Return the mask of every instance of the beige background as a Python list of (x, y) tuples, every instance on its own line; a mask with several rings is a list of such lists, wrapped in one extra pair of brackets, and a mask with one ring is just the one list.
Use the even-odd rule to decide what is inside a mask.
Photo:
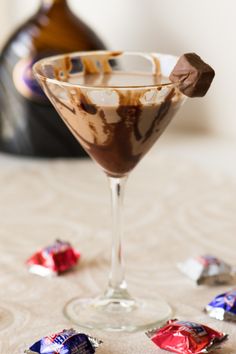
[[(236, 120), (234, 103), (235, 99), (236, 55), (236, 23), (235, 19), (236, 5), (235, 0), (178, 0), (150, 0), (146, 1), (138, 0), (69, 0), (72, 8), (94, 27), (99, 34), (104, 38), (108, 46), (114, 49), (139, 50), (167, 52), (179, 55), (185, 52), (194, 51), (198, 53), (215, 68), (217, 75), (210, 91), (206, 98), (192, 100), (187, 103), (179, 115), (183, 118), (178, 120), (174, 126), (180, 129), (194, 128), (195, 132), (200, 131), (226, 135), (234, 138), (236, 134)], [(39, 0), (1, 0), (0, 6), (1, 40), (19, 23), (37, 8)]]

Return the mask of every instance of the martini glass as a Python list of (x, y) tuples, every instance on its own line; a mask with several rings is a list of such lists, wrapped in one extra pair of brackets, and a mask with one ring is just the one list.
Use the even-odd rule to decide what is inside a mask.
[(74, 298), (67, 304), (64, 311), (67, 317), (78, 325), (89, 328), (119, 331), (134, 331), (148, 328), (160, 324), (168, 319), (171, 314), (171, 307), (158, 296), (151, 299), (137, 299), (130, 295), (125, 281), (121, 242), (123, 234), (123, 201), (125, 184), (129, 174), (160, 136), (184, 101), (184, 97), (180, 92), (177, 85), (169, 82), (168, 77), (178, 58), (170, 55), (121, 52), (96, 51), (75, 53), (48, 58), (42, 60), (35, 64), (34, 72), (44, 91), (72, 133), (91, 157), (103, 170), (108, 178), (111, 191), (112, 203), (112, 221), (113, 225), (112, 240), (111, 268), (107, 288), (104, 294), (96, 298), (90, 299)]

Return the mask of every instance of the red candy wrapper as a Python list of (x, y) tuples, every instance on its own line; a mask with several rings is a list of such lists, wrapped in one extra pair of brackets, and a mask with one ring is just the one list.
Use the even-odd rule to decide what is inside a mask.
[(174, 353), (185, 354), (193, 354), (208, 353), (213, 350), (220, 346), (220, 344), (226, 340), (228, 336), (207, 326), (193, 322), (186, 321), (170, 320), (165, 326), (159, 329), (152, 330), (146, 333), (149, 338), (160, 348)]
[(79, 253), (73, 248), (69, 242), (65, 242), (63, 241), (57, 240), (54, 244), (48, 247), (42, 249), (37, 252), (31, 257), (26, 262), (29, 268), (29, 271), (32, 273), (43, 276), (49, 276), (58, 275), (70, 269), (76, 265), (80, 257), (80, 253)]

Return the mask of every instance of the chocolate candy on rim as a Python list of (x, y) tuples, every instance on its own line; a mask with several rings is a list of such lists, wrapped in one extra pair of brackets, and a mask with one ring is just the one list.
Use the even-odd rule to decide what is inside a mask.
[(209, 314), (210, 317), (215, 318), (219, 320), (234, 321), (236, 321), (236, 289), (231, 290), (231, 291), (218, 295), (205, 307), (205, 311)]
[(213, 350), (217, 348), (226, 340), (228, 336), (223, 333), (213, 329), (205, 325), (193, 322), (187, 321), (169, 320), (166, 325), (159, 329), (155, 329), (150, 331), (146, 333), (149, 338), (160, 348), (174, 353), (185, 354), (193, 354), (208, 353)]
[(205, 256), (200, 256), (193, 258), (188, 259), (184, 262), (178, 264), (178, 268), (186, 275), (193, 280), (199, 285), (205, 284), (210, 285), (225, 284), (230, 283), (234, 280), (233, 270), (232, 266), (226, 263), (222, 260), (214, 256), (210, 255), (203, 255)]
[(170, 80), (174, 83), (178, 83), (180, 91), (185, 95), (189, 97), (200, 97), (204, 96), (207, 92), (213, 80), (215, 73), (213, 69), (206, 63), (195, 53), (186, 53), (180, 57), (177, 63), (169, 76)]
[(62, 354), (94, 354), (96, 350), (102, 342), (83, 333), (79, 333), (72, 329), (64, 330), (58, 333), (48, 336), (44, 337), (31, 346), (28, 350), (25, 351), (26, 354), (51, 354), (55, 353)]
[(58, 239), (53, 245), (49, 246), (38, 251), (29, 258), (26, 263), (27, 263), (30, 272), (38, 275), (45, 276), (49, 276), (58, 275), (70, 269), (76, 265), (81, 255), (73, 248), (69, 242), (65, 242)]

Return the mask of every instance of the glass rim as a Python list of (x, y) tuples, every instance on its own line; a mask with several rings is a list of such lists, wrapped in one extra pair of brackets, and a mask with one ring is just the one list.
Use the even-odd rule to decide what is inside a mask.
[(51, 56), (41, 59), (33, 65), (33, 72), (35, 76), (40, 78), (41, 81), (45, 81), (62, 86), (71, 87), (75, 87), (85, 89), (96, 89), (101, 90), (108, 89), (125, 90), (130, 89), (134, 90), (137, 89), (137, 90), (150, 88), (150, 89), (154, 88), (171, 87), (177, 87), (179, 83), (177, 82), (174, 83), (170, 81), (166, 83), (155, 84), (145, 85), (127, 85), (123, 86), (111, 85), (106, 86), (98, 85), (91, 85), (71, 83), (65, 81), (61, 81), (57, 79), (50, 78), (41, 73), (39, 69), (41, 65), (48, 62), (49, 63), (67, 56), (71, 58), (82, 56), (92, 56), (97, 54), (116, 53), (131, 55), (141, 56), (148, 59), (153, 58), (156, 56), (163, 56), (174, 58), (177, 62), (178, 56), (170, 54), (161, 53), (153, 52), (127, 51), (99, 50), (93, 51), (81, 51), (73, 52)]

